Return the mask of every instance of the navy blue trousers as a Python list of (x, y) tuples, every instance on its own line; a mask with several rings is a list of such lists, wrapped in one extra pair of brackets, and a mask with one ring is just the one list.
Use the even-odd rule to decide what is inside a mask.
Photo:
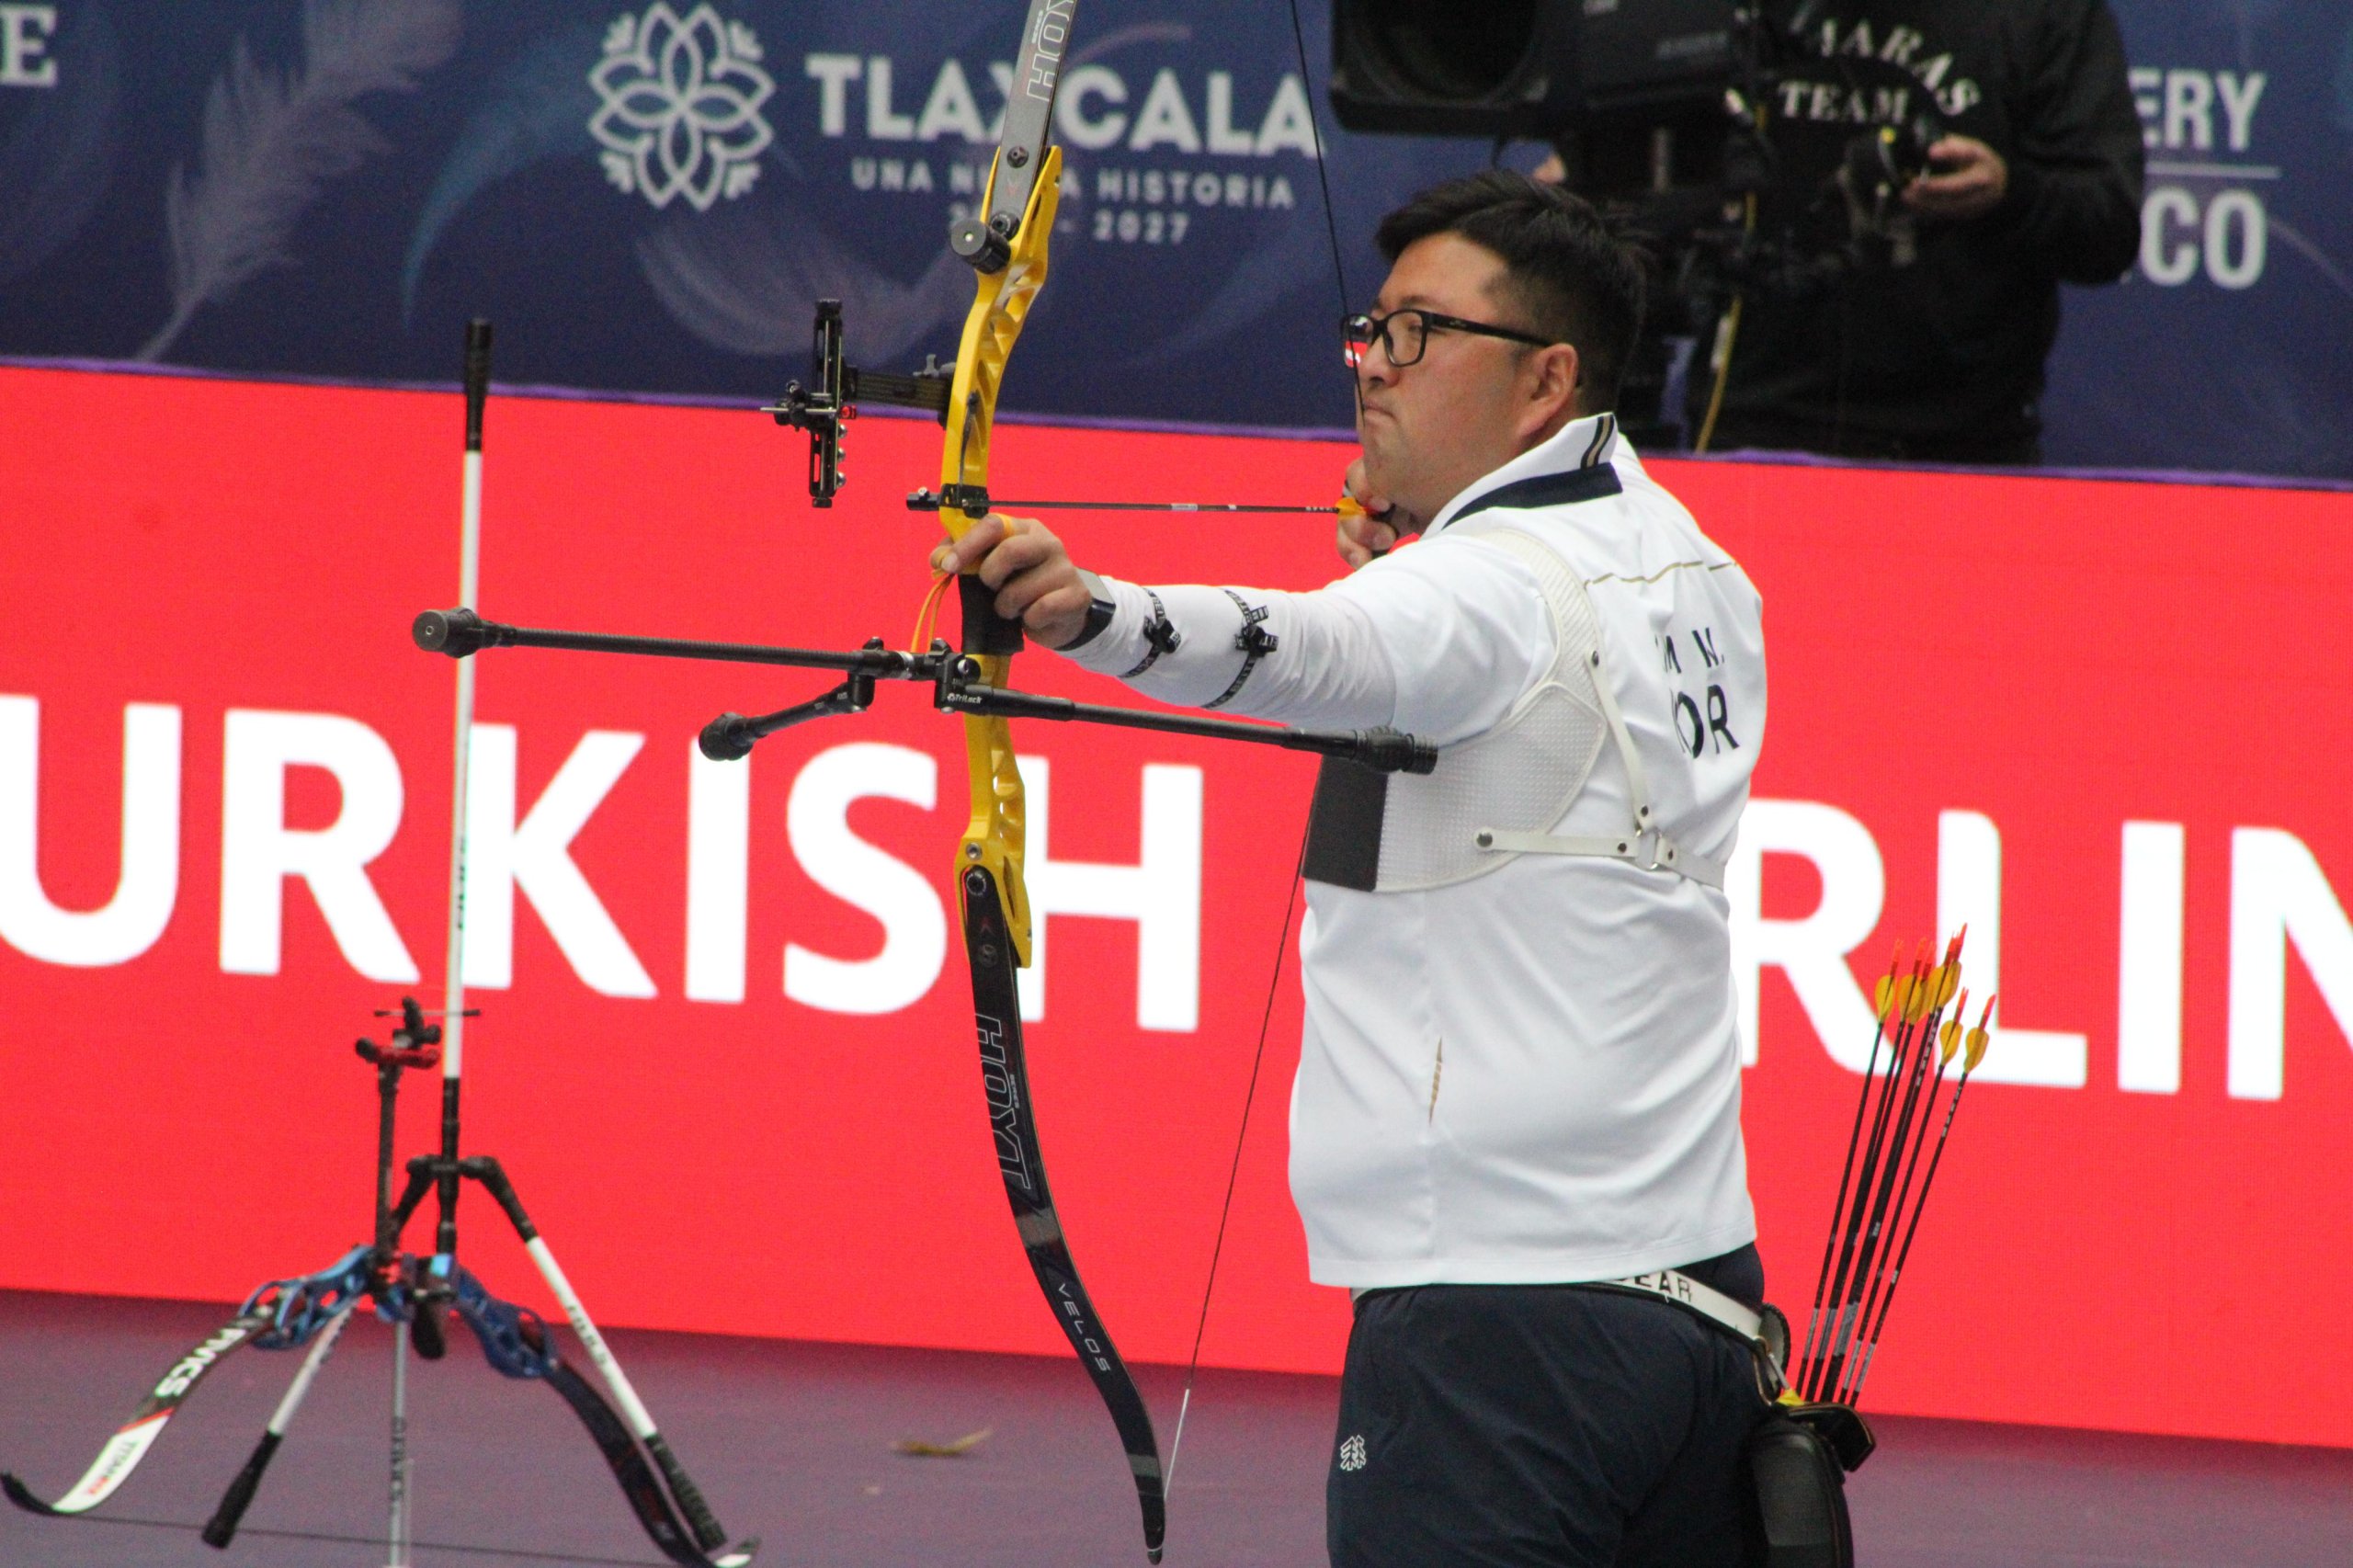
[[(1342, 1381), (1340, 1419), (1327, 1489), (1327, 1540), (1333, 1568), (1742, 1568), (1760, 1556), (1743, 1444), (1768, 1410), (1748, 1353), (1730, 1335), (1666, 1303), (1570, 1286), (1446, 1285), (1372, 1291), (1358, 1300)], [(1762, 1267), (1752, 1246), (1685, 1270), (1753, 1306), (1762, 1300)]]

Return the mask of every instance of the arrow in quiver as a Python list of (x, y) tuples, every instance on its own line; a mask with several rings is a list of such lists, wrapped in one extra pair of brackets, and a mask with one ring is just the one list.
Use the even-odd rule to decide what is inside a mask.
[(1852, 1404), (1858, 1400), (1970, 1076), (1987, 1051), (1995, 998), (1986, 998), (1974, 1027), (1964, 1024), (1969, 992), (1961, 984), (1964, 926), (1932, 965), (1930, 943), (1921, 940), (1907, 965), (1901, 942), (1874, 991), (1876, 1020), (1803, 1345), (1784, 1398), (1795, 1403)]

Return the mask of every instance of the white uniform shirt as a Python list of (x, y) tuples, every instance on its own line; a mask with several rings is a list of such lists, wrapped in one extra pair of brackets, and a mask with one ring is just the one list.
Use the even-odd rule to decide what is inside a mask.
[[(1607, 858), (1526, 854), (1450, 886), (1366, 892), (1312, 880), (1301, 943), (1306, 1027), (1291, 1106), (1291, 1187), (1308, 1235), (1312, 1278), (1339, 1286), (1561, 1282), (1615, 1278), (1704, 1259), (1755, 1239), (1739, 1122), (1739, 1056), (1724, 896), (1684, 876)], [(1502, 520), (1557, 552), (1582, 584), (1597, 615), (1605, 669), (1643, 765), (1661, 824), (1685, 849), (1720, 862), (1729, 855), (1765, 722), (1759, 600), (1743, 573), (1647, 475), (1606, 415), (1580, 420), (1456, 496), (1417, 542), (1313, 594), (1105, 582), (1117, 608), (1109, 625), (1071, 656), (1161, 699), (1331, 728), (1392, 726), (1444, 746), (1490, 732), (1554, 665), (1555, 624), (1531, 565), (1475, 533)], [(1557, 824), (1521, 824), (1572, 835), (1623, 834), (1633, 819), (1623, 761), (1608, 746)], [(1614, 466), (1620, 493), (1578, 503), (1500, 512), (1476, 503), (1505, 485), (1600, 463)], [(1249, 611), (1274, 645), (1252, 658), (1236, 642)], [(1157, 608), (1182, 642), (1157, 653), (1146, 634)]]

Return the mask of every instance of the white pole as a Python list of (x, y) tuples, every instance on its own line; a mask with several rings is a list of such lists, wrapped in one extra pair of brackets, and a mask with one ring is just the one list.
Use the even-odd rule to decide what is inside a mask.
[[(447, 1167), (438, 1184), (441, 1196), (435, 1254), (445, 1258), (454, 1255), (458, 1121), (464, 1023), (463, 933), (467, 852), (468, 781), (475, 690), (473, 661), (458, 659), (454, 725), (450, 869), (442, 1036), (442, 1158)], [(462, 462), (460, 604), (471, 610), (478, 598), (483, 425), (488, 381), (492, 324), (476, 317), (466, 329), (463, 385), (466, 406), (465, 447)], [(395, 1324), (395, 1364), (389, 1568), (407, 1568), (409, 1501), (406, 1423), (406, 1362), (411, 1333), (409, 1323)]]
[[(457, 660), (452, 808), (442, 1064), (446, 1081), (460, 1079), (464, 1018), (463, 950), (464, 947), (468, 791), (472, 729), (475, 704), (475, 665), (472, 657)], [(478, 449), (464, 454), (462, 540), (460, 605), (473, 609), (477, 597), (482, 456)]]
[[(464, 1024), (463, 937), (467, 857), (468, 788), (472, 731), (475, 703), (475, 665), (472, 657), (456, 660), (457, 669), (450, 863), (442, 1064), (446, 1083), (461, 1078)], [(491, 329), (488, 321), (476, 320), (468, 325), (466, 362), (467, 428), (462, 471), (460, 564), (458, 605), (468, 609), (477, 608), (483, 472), (483, 410), (486, 396)]]
[[(457, 1238), (456, 1215), (460, 1179), (457, 1169), (464, 1027), (464, 915), (467, 865), (468, 790), (475, 679), (472, 658), (458, 659), (454, 730), (450, 869), (442, 1046), (441, 1140), (438, 1223), (434, 1253), (438, 1269), (453, 1267)], [(467, 324), (464, 358), (465, 445), (462, 469), (460, 601), (471, 610), (478, 596), (483, 428), (490, 367), (491, 323), (477, 317)]]
[(290, 1426), (313, 1381), (350, 1320), (352, 1309), (348, 1304), (331, 1317), (320, 1331), (317, 1339), (265, 1427), (267, 1435), (282, 1437)]

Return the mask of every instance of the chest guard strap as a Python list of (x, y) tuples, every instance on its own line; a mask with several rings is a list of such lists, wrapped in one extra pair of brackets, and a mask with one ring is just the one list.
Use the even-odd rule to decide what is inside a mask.
[[(1593, 622), (1594, 637), (1583, 658), (1590, 676), (1590, 695), (1600, 710), (1625, 771), (1632, 811), (1631, 832), (1616, 835), (1566, 835), (1482, 825), (1472, 834), (1478, 849), (1500, 855), (1542, 854), (1617, 858), (1645, 869), (1674, 872), (1717, 890), (1722, 888), (1724, 867), (1721, 861), (1684, 849), (1657, 822), (1645, 769), (1626, 724), (1603, 661), (1597, 620)], [(1523, 558), (1545, 578), (1559, 574), (1558, 556), (1532, 536), (1516, 530), (1497, 529), (1482, 532), (1483, 540)], [(1556, 611), (1556, 633), (1568, 631)]]
[[(1383, 774), (1328, 758), (1318, 779), (1305, 866), (1307, 879), (1361, 891), (1397, 892), (1447, 886), (1489, 873), (1523, 853), (1610, 858), (1721, 889), (1723, 864), (1686, 849), (1658, 824), (1649, 781), (1602, 662), (1602, 628), (1591, 597), (1560, 554), (1530, 534), (1483, 521), (1461, 530), (1516, 556), (1532, 570), (1550, 612), (1557, 652), (1550, 670), (1495, 729), (1444, 749), (1438, 770), (1427, 778)], [(1601, 755), (1614, 746), (1625, 769), (1631, 818), (1620, 833), (1570, 835), (1547, 831), (1569, 812)]]

